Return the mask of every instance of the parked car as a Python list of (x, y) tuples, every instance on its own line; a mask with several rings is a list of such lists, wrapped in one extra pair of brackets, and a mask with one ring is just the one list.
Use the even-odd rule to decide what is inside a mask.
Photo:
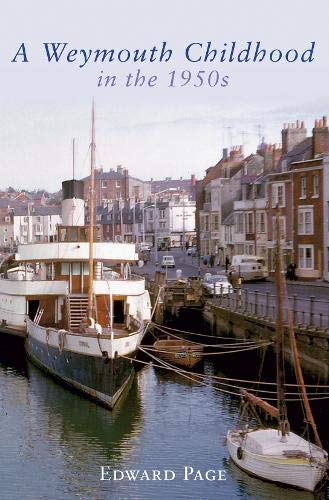
[(192, 257), (197, 255), (197, 248), (194, 246), (192, 246), (188, 248), (186, 252), (186, 255), (191, 256), (192, 256)]
[(210, 273), (206, 273), (204, 277), (203, 286), (206, 294), (213, 296), (233, 293), (233, 287), (229, 281), (226, 275), (211, 275)]
[(163, 268), (167, 268), (172, 267), (170, 268), (175, 268), (175, 261), (173, 256), (171, 255), (165, 255), (162, 257), (162, 261), (161, 266)]
[(142, 251), (150, 251), (151, 249), (151, 247), (149, 243), (145, 242), (141, 242), (136, 245), (137, 250)]

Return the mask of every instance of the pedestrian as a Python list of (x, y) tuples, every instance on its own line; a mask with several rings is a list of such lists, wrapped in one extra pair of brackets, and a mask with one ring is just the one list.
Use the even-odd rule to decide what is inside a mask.
[(293, 265), (294, 264), (290, 263), (287, 268), (286, 275), (286, 279), (288, 280), (292, 280), (293, 278)]
[(297, 279), (296, 270), (297, 266), (294, 262), (291, 266), (292, 268), (292, 277), (291, 275), (292, 280), (296, 281)]
[(213, 268), (215, 259), (214, 255), (210, 255), (210, 257), (209, 262), (211, 268), (212, 266)]
[(228, 256), (226, 256), (225, 259), (225, 269), (227, 273), (228, 270), (228, 266), (229, 268), (230, 262)]
[(206, 267), (208, 263), (208, 260), (206, 256), (205, 255), (203, 259), (203, 263)]

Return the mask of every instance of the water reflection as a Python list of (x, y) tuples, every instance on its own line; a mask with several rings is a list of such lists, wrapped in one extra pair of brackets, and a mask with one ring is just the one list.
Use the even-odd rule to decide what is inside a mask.
[[(137, 374), (131, 391), (121, 405), (111, 412), (56, 383), (32, 365), (26, 363), (23, 349), (21, 348), (0, 349), (0, 422), (1, 436), (0, 459), (2, 473), (0, 497), (8, 500), (20, 498), (36, 500), (66, 498), (156, 500), (178, 499), (199, 500), (250, 498), (257, 500), (286, 497), (293, 500), (306, 500), (314, 497), (310, 494), (280, 487), (249, 476), (229, 461), (224, 439), (228, 428), (232, 427), (238, 418), (240, 400), (216, 391), (214, 382), (209, 380), (202, 386), (177, 374), (151, 367), (144, 368)], [(126, 481), (105, 483), (100, 481), (100, 465), (121, 469), (173, 469), (178, 477), (172, 482), (133, 482)], [(198, 369), (207, 374), (233, 376), (247, 375), (258, 376), (259, 354), (243, 357), (244, 362), (237, 363), (234, 357), (221, 356), (218, 360), (209, 359)], [(225, 483), (202, 481), (183, 481), (182, 474), (184, 465), (192, 466), (195, 470), (224, 469), (228, 475)], [(320, 431), (327, 427), (325, 405), (321, 403)], [(271, 359), (263, 375), (272, 377)]]

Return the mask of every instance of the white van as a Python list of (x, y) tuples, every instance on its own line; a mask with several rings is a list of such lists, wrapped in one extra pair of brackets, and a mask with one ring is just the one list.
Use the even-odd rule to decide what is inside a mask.
[(232, 257), (231, 267), (230, 265), (229, 271), (233, 276), (237, 277), (241, 277), (244, 281), (261, 280), (265, 280), (269, 275), (267, 266), (266, 267), (264, 258), (258, 256), (252, 255), (236, 255)]

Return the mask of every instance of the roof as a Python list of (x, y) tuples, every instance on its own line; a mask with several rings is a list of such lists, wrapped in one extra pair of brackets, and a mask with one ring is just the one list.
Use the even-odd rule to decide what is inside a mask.
[(61, 206), (33, 206), (32, 209), (28, 210), (28, 206), (26, 204), (25, 206), (21, 206), (14, 210), (14, 215), (19, 216), (28, 216), (26, 215), (35, 216), (40, 216), (57, 215), (61, 215), (62, 211)]
[(289, 167), (291, 163), (306, 160), (312, 159), (312, 137), (308, 137), (302, 141), (292, 148), (289, 152), (284, 154), (280, 159), (275, 170), (272, 172), (282, 172), (284, 163), (285, 161), (285, 168)]
[[(116, 171), (112, 170), (106, 172), (97, 170), (95, 170), (95, 174), (94, 176), (95, 180), (122, 180), (126, 177), (123, 174)], [(85, 177), (80, 180), (84, 181), (88, 180), (92, 177), (89, 175)]]

